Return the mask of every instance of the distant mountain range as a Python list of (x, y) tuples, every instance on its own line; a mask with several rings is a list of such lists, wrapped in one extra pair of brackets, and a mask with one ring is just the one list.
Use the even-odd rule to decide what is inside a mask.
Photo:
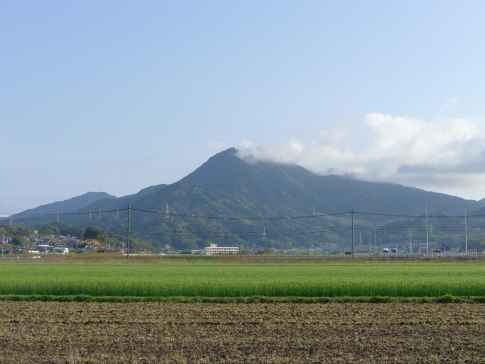
[(30, 215), (32, 216), (46, 214), (52, 214), (72, 212), (82, 208), (100, 200), (116, 199), (116, 197), (104, 192), (89, 192), (80, 196), (72, 198), (62, 201), (39, 206), (35, 208), (24, 211), (19, 215)]
[[(193, 172), (174, 184), (148, 187), (135, 194), (118, 198), (104, 193), (90, 193), (65, 201), (38, 207), (14, 216), (15, 224), (32, 225), (52, 225), (99, 226), (121, 235), (127, 227), (127, 206), (131, 207), (131, 234), (159, 248), (168, 245), (182, 249), (196, 249), (214, 243), (222, 245), (237, 245), (250, 250), (254, 245), (282, 248), (320, 246), (324, 244), (348, 244), (350, 237), (351, 210), (355, 211), (355, 226), (362, 231), (379, 228), (383, 231), (389, 231), (383, 227), (392, 222), (404, 224), (411, 229), (410, 222), (417, 216), (424, 216), (426, 202), (431, 220), (435, 214), (449, 216), (463, 215), (465, 204), (471, 212), (485, 207), (485, 199), (474, 201), (396, 184), (365, 182), (338, 176), (319, 176), (297, 165), (245, 161), (240, 158), (236, 149), (229, 149), (215, 155)], [(401, 234), (386, 234), (394, 239), (403, 239), (404, 232), (401, 226)], [(59, 222), (56, 215), (37, 216), (31, 214), (57, 214), (58, 210), (60, 215)], [(422, 219), (418, 218), (419, 222), (414, 228), (417, 232)], [(165, 216), (168, 203), (169, 217)], [(450, 238), (451, 232), (444, 238)]]

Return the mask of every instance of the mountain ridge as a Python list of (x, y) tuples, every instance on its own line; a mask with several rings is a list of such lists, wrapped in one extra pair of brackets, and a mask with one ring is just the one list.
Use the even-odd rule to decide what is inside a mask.
[[(356, 211), (355, 222), (362, 229), (370, 229), (390, 222), (424, 215), (427, 201), (429, 214), (442, 213), (449, 215), (460, 215), (465, 205), (471, 210), (485, 208), (485, 200), (475, 201), (396, 184), (367, 182), (334, 175), (326, 176), (317, 175), (297, 165), (265, 162), (247, 162), (238, 157), (237, 150), (232, 148), (213, 156), (192, 172), (174, 184), (152, 186), (142, 189), (138, 193), (117, 198), (100, 199), (77, 210), (76, 214), (60, 216), (60, 222), (54, 221), (56, 216), (40, 216), (19, 220), (19, 224), (58, 224), (82, 226), (99, 226), (121, 235), (126, 225), (127, 207), (131, 206), (132, 236), (148, 241), (157, 248), (168, 245), (182, 249), (197, 249), (212, 243), (223, 245), (237, 245), (249, 249), (256, 245), (270, 246), (285, 249), (295, 246), (313, 246), (317, 244), (330, 243), (343, 244), (351, 239), (349, 212)], [(168, 203), (169, 210), (167, 216), (165, 211)]]
[[(283, 202), (301, 210), (313, 211), (313, 207), (320, 212), (333, 212), (341, 210), (359, 209), (363, 212), (416, 215), (424, 212), (426, 201), (431, 212), (444, 212), (450, 214), (460, 214), (466, 204), (472, 209), (477, 209), (485, 206), (485, 198), (479, 201), (463, 199), (459, 197), (424, 190), (414, 187), (408, 187), (399, 184), (368, 182), (335, 175), (328, 175), (324, 176), (313, 173), (300, 166), (293, 164), (281, 164), (269, 162), (246, 162), (237, 156), (237, 149), (230, 148), (213, 156), (193, 172), (179, 181), (189, 184), (201, 184), (209, 187), (228, 191), (233, 189), (237, 192), (249, 194), (266, 202), (277, 203)], [(397, 206), (392, 209), (389, 205)]]
[(87, 192), (85, 194), (64, 200), (51, 203), (43, 205), (30, 209), (24, 211), (20, 213), (12, 215), (16, 217), (23, 215), (51, 214), (72, 212), (80, 209), (88, 205), (100, 200), (109, 199), (116, 199), (117, 197), (109, 194), (105, 192)]

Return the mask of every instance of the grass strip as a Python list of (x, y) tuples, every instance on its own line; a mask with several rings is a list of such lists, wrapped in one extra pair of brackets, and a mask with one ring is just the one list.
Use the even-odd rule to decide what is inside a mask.
[(239, 303), (243, 304), (264, 303), (343, 303), (414, 303), (418, 304), (427, 303), (485, 303), (485, 296), (458, 297), (448, 294), (438, 297), (407, 297), (371, 296), (354, 297), (350, 296), (338, 297), (278, 297), (264, 296), (242, 297), (194, 297), (184, 296), (162, 297), (148, 296), (150, 297), (128, 296), (101, 296), (79, 295), (66, 295), (62, 296), (50, 295), (0, 295), (0, 301), (28, 301), (61, 302), (102, 302), (119, 303), (140, 302), (195, 303)]

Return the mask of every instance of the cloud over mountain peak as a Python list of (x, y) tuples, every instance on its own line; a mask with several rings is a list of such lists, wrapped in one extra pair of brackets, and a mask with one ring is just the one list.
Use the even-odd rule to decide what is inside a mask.
[(354, 175), (358, 179), (399, 183), (425, 188), (444, 191), (467, 191), (477, 198), (485, 196), (485, 157), (485, 133), (482, 126), (475, 120), (464, 118), (446, 118), (440, 116), (427, 121), (403, 116), (396, 116), (380, 113), (368, 113), (356, 127), (346, 123), (335, 124), (332, 128), (296, 139), (292, 139), (282, 145), (271, 143), (241, 142), (240, 157), (284, 163), (295, 163), (320, 174)]

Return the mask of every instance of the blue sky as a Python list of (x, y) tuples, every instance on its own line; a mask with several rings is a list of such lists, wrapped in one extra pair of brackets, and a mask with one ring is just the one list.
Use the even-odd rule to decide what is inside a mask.
[(351, 174), (358, 179), (398, 183), (475, 199), (485, 198), (485, 74), (484, 70), (485, 2), (477, 1), (157, 1), (4, 1), (0, 3), (0, 124), (3, 159), (0, 186), (0, 212), (8, 214), (93, 191), (104, 191), (121, 197), (151, 185), (176, 182), (214, 154), (230, 146), (263, 160), (297, 163), (319, 173)]

